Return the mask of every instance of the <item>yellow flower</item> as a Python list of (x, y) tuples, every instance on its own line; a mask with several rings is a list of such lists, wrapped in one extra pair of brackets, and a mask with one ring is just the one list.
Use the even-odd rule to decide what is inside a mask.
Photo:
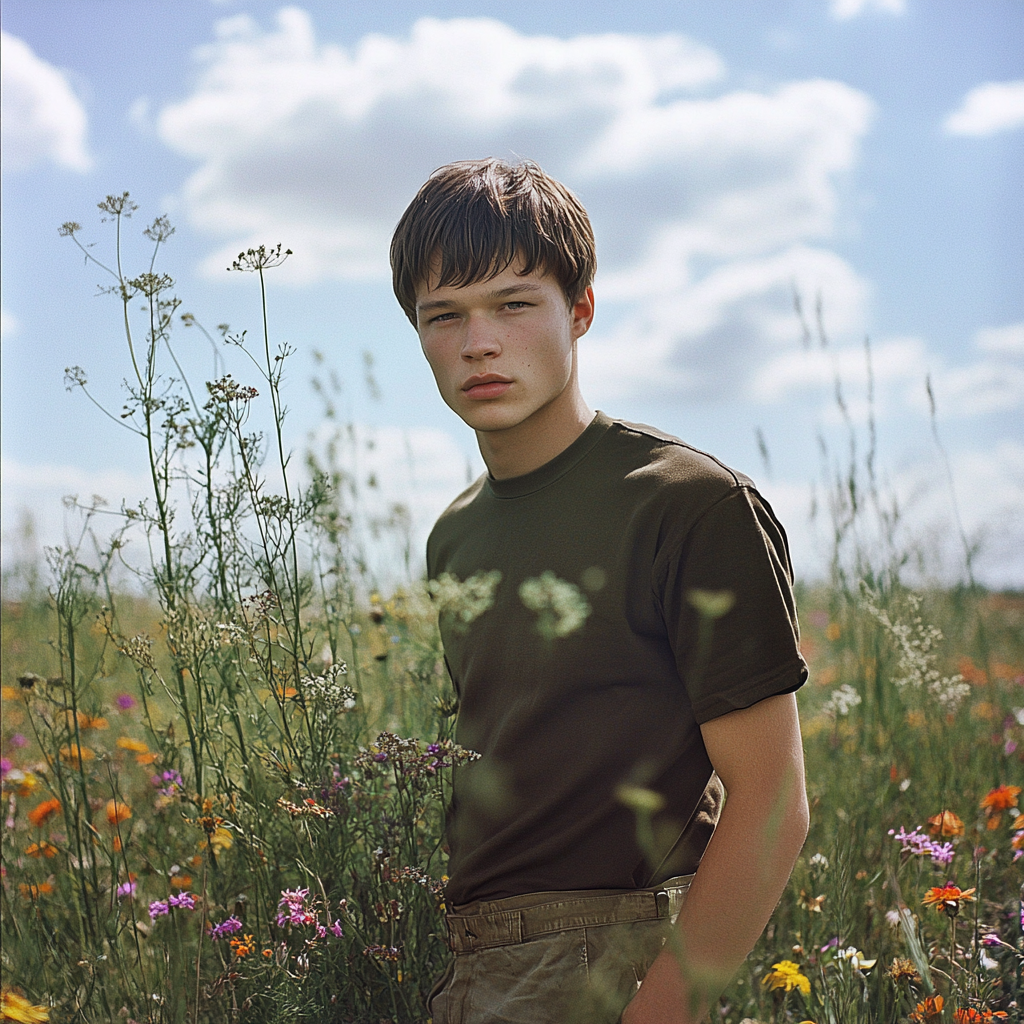
[(39, 843), (32, 843), (26, 848), (25, 853), (29, 856), (36, 858), (44, 857), (50, 859), (57, 855), (58, 850), (55, 846), (42, 839)]
[(861, 951), (852, 946), (838, 951), (838, 957), (849, 961), (855, 970), (864, 971), (871, 969), (877, 962), (877, 958), (873, 959), (867, 959)]
[(144, 742), (120, 735), (116, 741), (116, 746), (122, 749), (144, 754), (149, 752), (149, 748)]
[(770, 990), (783, 990), (787, 993), (797, 989), (804, 995), (808, 995), (810, 991), (810, 983), (808, 978), (800, 972), (799, 965), (789, 960), (785, 960), (772, 965), (772, 969), (762, 980), (762, 984), (769, 986)]
[(952, 811), (945, 809), (938, 814), (928, 819), (929, 831), (931, 835), (938, 835), (944, 837), (960, 836), (964, 833), (964, 822)]
[(49, 1007), (34, 1005), (27, 999), (13, 991), (4, 989), (0, 995), (0, 1021), (18, 1022), (16, 1024), (39, 1024), (49, 1021)]

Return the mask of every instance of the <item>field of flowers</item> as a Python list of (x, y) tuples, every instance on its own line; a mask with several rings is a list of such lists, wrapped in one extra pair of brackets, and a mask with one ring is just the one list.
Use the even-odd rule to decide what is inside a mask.
[[(424, 996), (445, 962), (443, 810), (453, 770), (475, 755), (452, 743), (457, 704), (445, 674), (436, 615), (470, 618), (487, 608), (487, 580), (419, 582), (378, 589), (364, 550), (353, 478), (344, 463), (344, 427), (296, 473), (283, 439), (282, 371), (290, 351), (272, 346), (265, 318), (256, 343), (224, 326), (206, 336), (237, 356), (251, 385), (226, 374), (193, 392), (174, 356), (179, 332), (207, 333), (173, 296), (173, 282), (153, 268), (173, 229), (160, 217), (144, 233), (154, 249), (149, 269), (134, 279), (122, 273), (120, 248), (106, 265), (83, 248), (123, 309), (129, 389), (121, 422), (149, 455), (154, 492), (145, 503), (121, 509), (113, 536), (101, 533), (96, 509), (83, 508), (79, 542), (49, 553), (46, 573), (6, 572), (2, 619), (2, 1020), (79, 1022), (425, 1022)], [(845, 466), (830, 489), (835, 551), (831, 583), (798, 592), (811, 680), (800, 694), (812, 815), (811, 833), (793, 879), (764, 936), (717, 1006), (719, 1021), (875, 1024), (1020, 1020), (1024, 997), (1021, 883), (1024, 879), (1024, 595), (989, 593), (974, 585), (914, 591), (904, 584), (906, 555), (892, 544), (865, 549), (856, 528), (873, 506), (855, 498), (858, 467)], [(241, 253), (234, 269), (254, 274), (257, 305), (266, 308), (265, 275), (289, 254), (278, 247)], [(108, 197), (100, 207), (119, 235), (134, 207), (127, 196)], [(153, 557), (125, 583), (125, 545), (134, 536)], [(247, 422), (254, 402), (270, 403), (272, 430), (253, 433)], [(68, 386), (89, 391), (87, 374), (71, 367)], [(70, 223), (61, 232), (77, 245), (82, 228)]]

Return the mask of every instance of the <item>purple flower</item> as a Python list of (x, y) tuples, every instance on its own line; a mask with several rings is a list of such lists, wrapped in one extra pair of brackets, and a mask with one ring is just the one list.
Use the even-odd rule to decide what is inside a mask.
[[(133, 897), (137, 888), (137, 881), (130, 880), (117, 886), (116, 891), (116, 895), (118, 899)], [(152, 904), (151, 906), (151, 917), (152, 915)]]
[(388, 759), (388, 755), (383, 752), (379, 752), (372, 757), (375, 762), (383, 762)]
[(306, 906), (306, 900), (310, 891), (306, 888), (293, 890), (283, 890), (279, 902), (279, 911), (276, 917), (277, 924), (282, 927), (287, 924), (302, 926), (307, 926), (316, 923), (316, 916)]
[(1002, 943), (998, 936), (994, 933), (989, 933), (981, 936), (981, 944), (986, 947), (991, 947), (1000, 946)]
[(427, 752), (431, 754), (436, 754), (442, 749), (438, 743), (432, 743), (427, 746)]
[(343, 931), (339, 921), (336, 919), (329, 929), (336, 937), (342, 937)]
[(151, 784), (158, 788), (160, 795), (166, 797), (172, 797), (184, 791), (183, 779), (179, 771), (172, 769), (164, 771), (161, 775), (155, 775), (151, 777)]
[(115, 696), (115, 703), (120, 710), (127, 711), (135, 707), (137, 703), (135, 699), (128, 693), (121, 693)]
[(210, 927), (209, 932), (210, 936), (215, 939), (219, 939), (241, 930), (244, 925), (236, 916), (232, 915), (221, 923)]
[(838, 946), (839, 944), (839, 939), (837, 935), (820, 948), (820, 952), (824, 953)]
[(27, 738), (22, 734), (18, 733), (13, 733), (9, 739), (9, 742), (12, 747), (19, 748), (23, 748), (27, 746), (29, 742)]
[(195, 898), (192, 893), (185, 892), (178, 894), (169, 896), (167, 902), (170, 907), (184, 907), (185, 909), (192, 910), (195, 908)]
[(149, 911), (150, 917), (154, 919), (160, 916), (169, 914), (169, 907), (168, 902), (162, 901), (152, 901), (149, 906)]
[(0, 758), (0, 778), (6, 778), (7, 774), (13, 769), (13, 762), (7, 758)]

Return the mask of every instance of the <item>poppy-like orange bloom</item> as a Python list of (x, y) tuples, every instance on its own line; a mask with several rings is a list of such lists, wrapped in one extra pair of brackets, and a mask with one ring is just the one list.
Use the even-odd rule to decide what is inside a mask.
[(930, 888), (921, 902), (925, 905), (932, 905), (953, 918), (959, 913), (960, 903), (964, 901), (974, 901), (976, 889), (972, 887), (967, 890), (961, 890), (957, 885), (947, 884), (949, 885)]
[(0, 1021), (10, 1021), (19, 1024), (45, 1024), (49, 1019), (49, 1007), (32, 1004), (28, 999), (13, 991), (5, 989), (0, 994)]
[(43, 802), (38, 805), (32, 810), (28, 812), (28, 818), (32, 825), (38, 828), (42, 826), (51, 816), (61, 809), (61, 804), (58, 799), (54, 798)]
[(50, 893), (54, 890), (52, 884), (48, 882), (42, 882), (37, 885), (33, 884), (20, 884), (19, 889), (22, 896), (28, 899), (36, 900), (40, 895)]
[(909, 1015), (909, 1020), (916, 1024), (940, 1024), (943, 1015), (944, 999), (941, 995), (927, 997), (922, 1003), (918, 1003), (914, 1012)]
[(237, 957), (241, 958), (253, 952), (255, 949), (254, 937), (250, 934), (246, 934), (242, 939), (234, 938), (230, 940), (230, 944), (231, 948)]
[(1020, 786), (1000, 785), (989, 792), (982, 800), (980, 805), (987, 817), (987, 829), (992, 830), (997, 829), (1001, 821), (1003, 812), (1018, 807), (1018, 797), (1022, 791)]
[(44, 857), (48, 859), (55, 857), (58, 852), (58, 848), (44, 840), (37, 843), (32, 843), (26, 848), (25, 853), (29, 856), (36, 858)]
[(184, 875), (176, 875), (171, 877), (170, 882), (172, 887), (180, 889), (189, 889), (192, 884), (192, 877), (186, 874)]
[(95, 752), (87, 747), (72, 744), (72, 745), (60, 748), (60, 757), (67, 763), (73, 767), (79, 767), (81, 763), (93, 760), (95, 757)]
[(116, 746), (122, 749), (138, 753), (148, 753), (149, 749), (146, 743), (124, 736), (120, 736), (116, 741)]
[(954, 1010), (954, 1021), (958, 1024), (988, 1024), (994, 1020), (1008, 1019), (1008, 1015), (1005, 1011), (980, 1010), (973, 1008), (962, 1008)]
[(130, 807), (123, 802), (112, 799), (107, 801), (106, 808), (106, 816), (109, 824), (115, 826), (121, 822), (129, 819), (133, 816)]
[(938, 814), (928, 819), (930, 835), (949, 836), (958, 836), (964, 833), (964, 822), (952, 811), (945, 809)]

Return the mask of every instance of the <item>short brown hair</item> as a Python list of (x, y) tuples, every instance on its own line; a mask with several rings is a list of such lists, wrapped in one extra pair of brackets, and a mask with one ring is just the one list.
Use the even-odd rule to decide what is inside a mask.
[(540, 268), (557, 279), (571, 308), (592, 283), (596, 269), (596, 254), (593, 233), (586, 211), (573, 193), (531, 161), (514, 164), (494, 158), (451, 163), (436, 170), (421, 188), (396, 227), (390, 250), (394, 293), (414, 328), (416, 324), (416, 288), (439, 270), (437, 286), (463, 286), (498, 275), (520, 258), (524, 276)]

